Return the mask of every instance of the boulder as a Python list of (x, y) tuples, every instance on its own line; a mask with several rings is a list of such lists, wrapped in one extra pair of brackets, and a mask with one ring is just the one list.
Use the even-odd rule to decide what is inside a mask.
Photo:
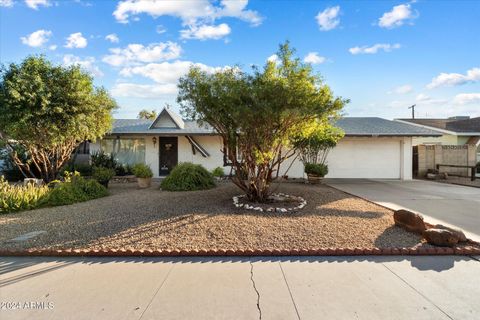
[(406, 210), (402, 209), (394, 212), (394, 220), (396, 225), (402, 227), (408, 231), (417, 233), (421, 234), (422, 232), (426, 230), (426, 227), (422, 216), (416, 213)]
[(423, 235), (427, 242), (430, 244), (438, 246), (446, 246), (451, 247), (457, 244), (459, 239), (455, 236), (455, 234), (445, 229), (439, 229), (433, 228), (427, 230), (423, 232)]
[(442, 229), (447, 230), (454, 234), (458, 239), (458, 242), (467, 242), (467, 238), (462, 230), (455, 228), (448, 227), (440, 224), (438, 224), (433, 227), (433, 228), (438, 229)]

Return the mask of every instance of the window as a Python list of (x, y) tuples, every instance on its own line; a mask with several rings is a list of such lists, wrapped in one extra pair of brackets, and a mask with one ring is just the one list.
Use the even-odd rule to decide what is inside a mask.
[(119, 163), (124, 164), (132, 165), (138, 163), (145, 163), (145, 139), (139, 138), (117, 138), (115, 139), (103, 139), (100, 143), (100, 147), (102, 151), (109, 154), (114, 153), (116, 159)]

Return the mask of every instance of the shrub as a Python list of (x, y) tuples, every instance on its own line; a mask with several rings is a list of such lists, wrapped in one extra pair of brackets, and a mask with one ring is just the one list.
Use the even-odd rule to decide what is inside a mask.
[(217, 168), (213, 169), (212, 174), (214, 177), (223, 177), (225, 175), (224, 170), (222, 167), (215, 167)]
[(326, 164), (322, 164), (306, 163), (304, 169), (305, 173), (310, 174), (317, 175), (323, 177), (328, 174), (328, 167)]
[(93, 172), (93, 168), (91, 165), (87, 164), (75, 164), (73, 168), (75, 172), (76, 171), (79, 172), (81, 176), (92, 176)]
[(108, 154), (103, 151), (97, 151), (91, 155), (91, 163), (93, 167), (102, 167), (111, 169), (115, 169), (118, 165), (118, 163), (115, 158), (115, 154)]
[(39, 205), (49, 192), (48, 186), (37, 186), (32, 184), (24, 185), (11, 185), (5, 180), (3, 176), (0, 176), (0, 214), (16, 211), (32, 209), (38, 207)]
[(202, 166), (190, 163), (181, 163), (176, 166), (166, 178), (162, 181), (161, 186), (162, 190), (175, 191), (188, 191), (208, 189), (213, 188), (215, 185), (212, 174)]
[(153, 173), (151, 169), (148, 165), (142, 164), (135, 164), (132, 170), (134, 175), (138, 178), (149, 178), (153, 177)]
[(74, 176), (71, 180), (61, 183), (57, 183), (55, 187), (49, 192), (47, 197), (44, 198), (43, 205), (50, 206), (68, 205), (74, 203), (81, 202), (106, 196), (108, 195), (107, 189), (95, 180), (87, 180), (80, 176)]
[(110, 168), (100, 167), (94, 167), (93, 170), (93, 178), (97, 181), (102, 185), (106, 187), (108, 187), (109, 182), (115, 174), (115, 170)]

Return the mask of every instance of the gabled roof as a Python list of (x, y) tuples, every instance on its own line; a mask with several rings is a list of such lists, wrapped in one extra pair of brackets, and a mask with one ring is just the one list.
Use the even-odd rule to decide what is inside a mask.
[[(421, 127), (375, 117), (346, 117), (340, 119), (335, 122), (336, 125), (345, 131), (346, 136), (442, 136), (439, 132)], [(114, 121), (113, 127), (111, 135), (139, 135), (137, 134), (147, 135), (215, 135), (216, 133), (214, 129), (208, 125), (204, 126), (200, 126), (197, 122), (191, 121), (182, 121), (183, 128), (175, 126), (167, 127), (155, 127), (154, 125), (161, 115), (154, 121), (138, 119), (118, 119)], [(170, 115), (174, 113), (168, 109)]]
[(160, 128), (168, 128), (175, 127), (179, 129), (184, 129), (185, 125), (184, 121), (183, 120), (180, 116), (173, 112), (167, 107), (165, 107), (160, 113), (156, 119), (153, 122), (149, 128), (149, 129)]
[(470, 133), (473, 135), (480, 135), (480, 117), (475, 117), (477, 118), (465, 119), (452, 118), (442, 119), (423, 118), (415, 119), (397, 119), (402, 122), (407, 122), (418, 126), (418, 125), (434, 129), (438, 129), (450, 131), (453, 133), (458, 133), (464, 135)]

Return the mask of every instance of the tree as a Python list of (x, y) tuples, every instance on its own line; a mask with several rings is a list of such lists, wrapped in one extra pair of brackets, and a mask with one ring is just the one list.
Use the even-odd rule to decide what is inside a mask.
[[(5, 143), (13, 161), (25, 177), (37, 177), (39, 171), (39, 177), (48, 182), (56, 178), (61, 167), (69, 160), (74, 149), (81, 142), (87, 140), (94, 140), (104, 135), (111, 127), (112, 118), (111, 111), (116, 107), (116, 103), (109, 95), (105, 89), (94, 87), (92, 77), (77, 66), (66, 67), (59, 65), (54, 65), (43, 56), (30, 56), (19, 64), (12, 63), (8, 67), (2, 66), (0, 73), (0, 140)], [(25, 151), (25, 158), (18, 153), (19, 148)]]
[(344, 132), (340, 129), (331, 125), (328, 120), (323, 123), (319, 123), (316, 119), (312, 125), (311, 130), (305, 130), (299, 135), (293, 138), (293, 144), (298, 152), (301, 159), (304, 164), (325, 164), (328, 155), (331, 149), (335, 147), (340, 139), (344, 137)]
[(237, 68), (231, 68), (211, 74), (194, 67), (191, 68), (188, 74), (180, 79), (178, 101), (184, 116), (203, 124), (208, 123), (222, 136), (225, 146), (225, 153), (235, 172), (232, 181), (245, 192), (250, 201), (263, 202), (267, 200), (270, 194), (270, 185), (276, 175), (278, 176), (280, 165), (287, 159), (297, 155), (296, 150), (292, 143), (292, 138), (311, 128), (313, 122), (324, 123), (325, 119), (337, 116), (348, 100), (334, 97), (329, 87), (323, 83), (319, 75), (313, 74), (311, 66), (303, 63), (297, 58), (293, 58), (293, 52), (288, 42), (281, 45), (278, 53), (279, 63), (269, 62), (261, 69), (254, 67), (250, 74)]
[(157, 112), (154, 110), (151, 111), (144, 109), (140, 111), (137, 117), (139, 119), (153, 120), (157, 118)]

